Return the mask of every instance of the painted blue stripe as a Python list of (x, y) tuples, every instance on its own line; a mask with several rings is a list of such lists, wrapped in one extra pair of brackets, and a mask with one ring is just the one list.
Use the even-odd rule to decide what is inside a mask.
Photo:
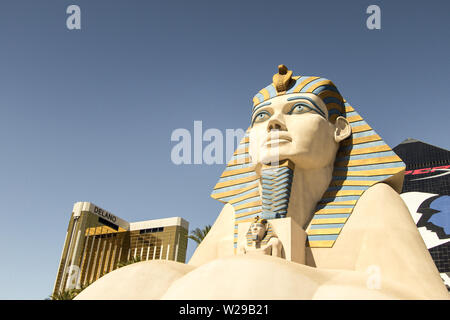
[(311, 241), (335, 240), (337, 239), (338, 235), (308, 235), (308, 240)]
[(360, 115), (355, 111), (351, 111), (353, 112), (347, 112), (346, 115), (347, 119), (349, 117)]
[(306, 79), (310, 77), (311, 76), (301, 76), (300, 78), (296, 80), (295, 84), (293, 85), (291, 89), (289, 89), (286, 93), (288, 94), (293, 92), (293, 91), (297, 86), (299, 84)]
[(378, 140), (380, 141), (369, 142), (353, 145), (348, 146), (344, 146), (340, 147), (339, 151), (350, 150), (352, 150), (366, 148), (379, 146), (386, 145), (386, 143), (382, 140)]
[(334, 103), (335, 103), (341, 106), (343, 110), (345, 110), (345, 106), (341, 100), (335, 97), (329, 96), (330, 97), (325, 97), (323, 100), (325, 104)]
[(236, 221), (239, 221), (255, 217), (261, 214), (262, 213), (255, 213), (257, 214), (253, 214), (246, 216), (238, 218), (235, 218)]
[(256, 187), (249, 190), (245, 192), (232, 196), (230, 196), (219, 199), (223, 201), (228, 202), (234, 199), (238, 198), (242, 196), (244, 196), (260, 189), (259, 188), (257, 185)]
[(335, 114), (338, 115), (342, 115), (342, 114), (338, 109), (332, 108), (334, 109), (328, 110), (328, 116), (331, 117), (331, 115)]
[(375, 152), (366, 154), (347, 156), (341, 157), (337, 157), (336, 160), (337, 161), (351, 160), (368, 159), (380, 157), (392, 156), (397, 155), (392, 151), (383, 151), (379, 152)]
[(270, 98), (277, 96), (277, 94), (274, 86), (273, 85), (273, 84), (270, 85), (266, 87), (266, 88), (269, 93)]
[(333, 180), (344, 180), (363, 181), (380, 181), (388, 178), (392, 176), (390, 175), (381, 175), (377, 176), (367, 176), (369, 177), (361, 176), (333, 176)]
[(368, 186), (332, 186), (327, 189), (327, 191), (345, 190), (366, 190), (370, 187)]
[(353, 205), (331, 205), (323, 204), (319, 204), (316, 206), (316, 210), (318, 210), (322, 209), (326, 207), (328, 209), (337, 209), (348, 208), (352, 208), (355, 206)]
[(315, 214), (313, 218), (314, 219), (320, 219), (337, 218), (346, 218), (350, 216), (350, 214), (323, 214), (321, 215)]
[(363, 125), (369, 125), (363, 120), (359, 120), (361, 121), (358, 121), (350, 123), (351, 126), (354, 127), (360, 126)]
[(332, 84), (328, 84), (317, 87), (312, 93), (313, 93), (317, 95), (321, 93), (323, 91), (327, 90), (335, 92), (340, 94), (336, 87), (331, 85)]
[(310, 87), (317, 83), (321, 81), (327, 80), (329, 80), (325, 78), (321, 78), (321, 77), (317, 79), (312, 81), (306, 85), (306, 86), (302, 88), (300, 92), (307, 92)]
[(341, 228), (345, 225), (343, 224), (325, 224), (321, 225), (310, 225), (310, 229), (326, 229), (337, 228)]
[(244, 200), (242, 200), (233, 204), (233, 206), (237, 206), (248, 203), (257, 201), (261, 199), (260, 196), (256, 196), (256, 197), (249, 198)]
[(259, 92), (255, 95), (256, 99), (257, 97), (259, 101), (262, 102), (264, 101), (264, 96)]
[(239, 164), (231, 166), (227, 166), (225, 170), (224, 170), (225, 172), (240, 169), (252, 167), (254, 165), (251, 163), (247, 163), (245, 164)]
[(249, 212), (256, 210), (261, 209), (261, 206), (253, 206), (255, 207), (246, 208), (235, 210), (235, 214), (239, 214)]
[(359, 196), (338, 196), (340, 197), (336, 197), (324, 198), (320, 200), (320, 203), (337, 202), (344, 201), (348, 201), (357, 200), (361, 197)]
[(376, 132), (373, 130), (367, 130), (369, 131), (365, 131), (357, 133), (352, 133), (352, 136), (355, 138), (365, 137), (373, 135), (376, 135)]
[(215, 189), (213, 190), (212, 195), (219, 193), (230, 191), (247, 187), (253, 184), (255, 184), (255, 181), (251, 181), (253, 182), (248, 182), (233, 186), (231, 186)]
[(244, 154), (233, 155), (231, 159), (229, 160), (232, 161), (246, 158), (250, 155), (247, 153), (242, 153)]
[(336, 167), (333, 169), (340, 171), (358, 171), (369, 170), (380, 169), (391, 168), (402, 167), (406, 165), (404, 163), (400, 161), (401, 162), (396, 162), (380, 164), (374, 164), (357, 166), (345, 167), (339, 168), (341, 167)]
[(254, 172), (246, 172), (248, 173), (243, 173), (230, 176), (226, 177), (223, 177), (219, 179), (218, 183), (225, 182), (225, 181), (229, 181), (241, 178), (256, 176), (256, 173)]

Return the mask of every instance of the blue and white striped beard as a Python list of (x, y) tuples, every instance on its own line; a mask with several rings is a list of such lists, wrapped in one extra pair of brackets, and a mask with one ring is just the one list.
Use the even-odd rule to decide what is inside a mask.
[(262, 198), (262, 209), (261, 218), (268, 219), (285, 218), (287, 214), (294, 171), (294, 164), (289, 160), (283, 160), (279, 165), (275, 166), (264, 165), (261, 172)]

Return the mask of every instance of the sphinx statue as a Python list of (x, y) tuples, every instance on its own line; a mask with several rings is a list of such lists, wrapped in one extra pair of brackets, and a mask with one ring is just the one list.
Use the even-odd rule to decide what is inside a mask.
[(259, 254), (280, 257), (282, 256), (282, 243), (274, 233), (270, 224), (266, 219), (263, 219), (257, 216), (250, 226), (246, 234), (246, 241), (240, 245), (239, 249), (239, 253), (244, 254)]
[[(448, 292), (405, 204), (400, 197), (405, 166), (401, 160), (349, 103), (343, 97), (333, 82), (325, 78), (309, 76), (295, 76), (285, 65), (280, 65), (270, 84), (258, 92), (253, 99), (250, 126), (212, 192), (212, 197), (225, 204), (212, 227), (187, 264), (182, 264), (170, 261), (147, 261), (121, 268), (106, 275), (83, 291), (77, 298), (82, 299), (360, 299), (448, 299)], [(279, 235), (291, 240), (290, 247), (294, 253), (301, 252), (301, 258), (291, 260), (281, 257), (276, 249), (268, 254), (242, 254), (264, 246), (257, 237), (253, 244), (239, 244), (238, 233), (243, 224), (262, 222), (280, 226), (287, 225)], [(275, 239), (270, 247), (279, 249), (281, 244)], [(304, 237), (289, 237), (283, 231), (295, 236), (304, 232)]]

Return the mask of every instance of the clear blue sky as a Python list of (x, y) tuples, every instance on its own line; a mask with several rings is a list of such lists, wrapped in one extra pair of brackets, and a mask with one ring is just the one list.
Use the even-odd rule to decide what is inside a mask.
[[(220, 211), (221, 204), (208, 197), (225, 165), (174, 165), (170, 159), (172, 131), (178, 128), (193, 129), (194, 120), (203, 120), (203, 128), (248, 128), (251, 99), (257, 91), (269, 84), (278, 64), (284, 63), (297, 74), (323, 76), (332, 80), (344, 96), (385, 140), (392, 147), (409, 137), (449, 149), (449, 102), (450, 1), (333, 1), (229, 1), (137, 1), (2, 0), (0, 4), (0, 168), (1, 232), (0, 299), (44, 299), (51, 293), (73, 203), (80, 201), (91, 201), (128, 221), (134, 221), (179, 216), (189, 221), (191, 228), (212, 224)], [(81, 7), (81, 31), (69, 31), (66, 27), (66, 7), (74, 3)], [(371, 3), (381, 6), (381, 30), (367, 30), (365, 10)], [(195, 245), (189, 241), (188, 256), (192, 255)]]

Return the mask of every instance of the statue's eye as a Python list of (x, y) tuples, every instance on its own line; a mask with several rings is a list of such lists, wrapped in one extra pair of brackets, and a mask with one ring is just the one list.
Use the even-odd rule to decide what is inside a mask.
[(263, 122), (263, 121), (267, 120), (270, 116), (268, 112), (266, 111), (262, 111), (258, 113), (254, 118), (253, 123)]
[(299, 103), (293, 106), (290, 111), (289, 114), (299, 114), (307, 112), (311, 110), (311, 108), (305, 104)]

